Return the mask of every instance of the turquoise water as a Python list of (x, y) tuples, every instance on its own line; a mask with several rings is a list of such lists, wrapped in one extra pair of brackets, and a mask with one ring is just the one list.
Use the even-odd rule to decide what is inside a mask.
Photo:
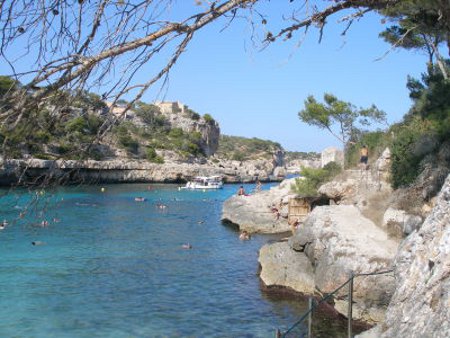
[[(280, 298), (261, 291), (257, 261), (259, 248), (271, 238), (266, 236), (253, 236), (250, 241), (239, 241), (237, 231), (220, 223), (223, 201), (236, 192), (237, 185), (227, 185), (220, 191), (179, 191), (175, 185), (107, 185), (103, 193), (99, 186), (62, 188), (57, 191), (33, 192), (15, 190), (0, 198), (0, 219), (7, 219), (10, 223), (0, 234), (0, 300), (0, 337), (273, 337), (276, 329), (289, 327), (305, 309), (304, 303), (286, 297)], [(146, 197), (146, 202), (134, 202), (136, 196)], [(192, 244), (192, 250), (183, 249), (182, 244)], [(42, 221), (49, 221), (48, 227), (40, 226)], [(158, 204), (167, 205), (163, 210)]]

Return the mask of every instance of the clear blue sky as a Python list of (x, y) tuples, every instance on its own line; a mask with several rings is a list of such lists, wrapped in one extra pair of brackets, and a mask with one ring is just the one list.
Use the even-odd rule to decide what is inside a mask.
[[(303, 33), (298, 33), (288, 42), (279, 41), (262, 51), (252, 46), (250, 25), (243, 20), (237, 20), (227, 29), (220, 32), (224, 25), (223, 20), (206, 27), (199, 31), (172, 71), (169, 84), (163, 96), (157, 97), (166, 101), (181, 101), (200, 114), (210, 113), (219, 123), (223, 134), (268, 139), (279, 142), (288, 151), (320, 151), (329, 146), (340, 146), (339, 142), (325, 131), (303, 124), (298, 118), (297, 112), (302, 109), (305, 98), (310, 94), (321, 100), (325, 92), (333, 93), (342, 100), (351, 102), (357, 106), (366, 107), (373, 103), (386, 112), (390, 123), (399, 121), (408, 110), (411, 104), (405, 84), (408, 74), (418, 77), (425, 69), (426, 56), (416, 52), (397, 50), (391, 52), (380, 61), (374, 61), (389, 50), (390, 46), (377, 37), (384, 26), (378, 16), (369, 15), (353, 25), (344, 37), (340, 36), (344, 26), (336, 26), (339, 15), (328, 20), (322, 42), (318, 45), (318, 31), (311, 28), (300, 48), (295, 45), (303, 37)], [(286, 6), (277, 1), (262, 3), (261, 10), (277, 16), (279, 7)], [(192, 1), (183, 1), (181, 12), (174, 11), (170, 15), (174, 17), (183, 17), (192, 5)], [(152, 102), (156, 97), (154, 89), (144, 96), (143, 101)], [(8, 73), (4, 64), (0, 64), (0, 74)], [(148, 75), (142, 70), (140, 77), (143, 81)], [(260, 34), (264, 28), (260, 27)]]
[(337, 17), (333, 18), (326, 27), (322, 42), (318, 45), (318, 31), (312, 29), (299, 49), (295, 45), (299, 39), (294, 38), (291, 42), (277, 42), (261, 52), (252, 46), (249, 38), (251, 34), (249, 26), (243, 22), (237, 22), (221, 33), (222, 24), (215, 24), (198, 33), (195, 39), (176, 66), (170, 77), (170, 83), (164, 99), (168, 101), (179, 100), (201, 114), (210, 113), (219, 123), (223, 134), (268, 139), (279, 142), (288, 151), (320, 151), (329, 146), (340, 146), (339, 142), (325, 131), (302, 123), (297, 115), (309, 93), (321, 100), (325, 92), (333, 93), (341, 99), (362, 107), (366, 107), (375, 104), (387, 113), (389, 123), (400, 121), (411, 105), (406, 86), (407, 74), (417, 77), (425, 70), (426, 56), (414, 51), (393, 50), (380, 61), (374, 61), (390, 50), (390, 46), (377, 37), (384, 26), (378, 16), (369, 15), (353, 25), (345, 37), (341, 37), (342, 27), (335, 24)]

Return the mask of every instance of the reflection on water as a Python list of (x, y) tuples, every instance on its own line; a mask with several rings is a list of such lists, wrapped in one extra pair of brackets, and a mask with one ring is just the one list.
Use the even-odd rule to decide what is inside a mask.
[[(227, 185), (220, 191), (180, 191), (173, 185), (124, 185), (106, 185), (103, 192), (99, 186), (70, 188), (39, 192), (16, 191), (0, 199), (1, 219), (8, 219), (11, 223), (0, 232), (1, 282), (0, 335), (7, 337), (273, 337), (276, 329), (289, 327), (305, 309), (305, 302), (291, 296), (275, 297), (260, 289), (257, 262), (258, 249), (271, 237), (255, 236), (249, 241), (239, 241), (237, 231), (220, 224), (222, 202), (236, 191), (237, 185)], [(145, 202), (135, 202), (137, 196), (145, 198)], [(189, 250), (183, 249), (183, 245), (188, 243), (193, 247)]]

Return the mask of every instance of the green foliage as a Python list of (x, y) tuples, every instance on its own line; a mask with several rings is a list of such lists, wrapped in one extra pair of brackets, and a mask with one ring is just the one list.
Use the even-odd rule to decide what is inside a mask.
[[(360, 126), (368, 126), (372, 123), (386, 123), (386, 114), (374, 105), (366, 109), (360, 108), (356, 108), (353, 104), (339, 100), (332, 94), (324, 93), (324, 99), (325, 103), (319, 103), (311, 94), (304, 102), (305, 108), (298, 113), (300, 120), (309, 125), (315, 126), (328, 131), (345, 145), (350, 141), (354, 140), (360, 132)], [(337, 125), (338, 133), (334, 132), (333, 127)]]
[[(105, 155), (97, 148), (88, 146), (93, 142), (105, 120), (100, 114), (106, 106), (99, 95), (83, 91), (56, 91), (49, 97), (41, 110), (32, 112), (34, 118), (33, 123), (21, 124), (16, 129), (0, 128), (0, 141), (5, 143), (5, 150), (9, 156), (20, 158), (26, 153), (43, 158), (56, 158), (77, 159), (86, 158), (101, 159)], [(202, 156), (202, 145), (204, 141), (200, 132), (185, 133), (181, 128), (172, 128), (170, 123), (157, 106), (138, 101), (132, 108), (145, 124), (142, 126), (129, 121), (124, 121), (112, 129), (111, 140), (132, 154), (134, 158), (145, 158), (156, 163), (161, 163), (165, 160), (156, 154), (157, 149), (171, 150), (185, 157), (194, 156)], [(7, 77), (0, 77), (0, 95), (13, 87), (18, 88), (20, 84)], [(56, 116), (47, 109), (53, 106), (58, 106), (62, 112), (60, 116)], [(188, 108), (187, 112), (192, 119), (197, 120), (201, 119), (200, 115)], [(117, 104), (128, 104), (123, 100), (119, 100)], [(2, 108), (7, 106), (2, 102)]]
[(154, 148), (150, 147), (147, 147), (146, 150), (146, 159), (154, 163), (160, 163), (160, 164), (164, 163), (164, 159), (162, 157), (158, 156)]
[(246, 158), (245, 154), (243, 152), (235, 151), (237, 152), (233, 152), (232, 155), (231, 160), (238, 161), (244, 161)]
[(89, 114), (85, 114), (85, 115), (74, 118), (70, 120), (65, 124), (65, 128), (66, 132), (70, 133), (74, 133), (76, 132), (80, 133), (84, 135), (95, 135), (102, 124), (103, 120), (99, 117), (95, 115)]
[(167, 124), (167, 120), (161, 113), (160, 108), (152, 104), (147, 104), (141, 101), (136, 103), (134, 110), (136, 115), (140, 117), (144, 123), (146, 123), (151, 130), (155, 130), (159, 129)]
[(99, 95), (85, 91), (81, 91), (81, 92), (76, 93), (72, 99), (70, 105), (74, 107), (82, 108), (85, 111), (90, 110), (98, 111), (96, 110), (101, 110), (107, 108), (106, 104), (105, 103), (101, 98)]
[(321, 154), (316, 152), (308, 152), (290, 151), (286, 151), (285, 157), (286, 161), (295, 160), (320, 160), (321, 156)]
[(131, 127), (129, 123), (121, 123), (121, 124), (115, 127), (113, 132), (117, 135), (118, 142), (120, 146), (124, 148), (129, 152), (135, 154), (137, 154), (139, 148), (139, 144), (130, 134), (130, 127)]
[(219, 146), (217, 151), (217, 155), (223, 158), (241, 161), (261, 158), (268, 159), (272, 158), (273, 154), (278, 151), (283, 150), (280, 144), (275, 142), (256, 138), (249, 138), (221, 135), (219, 141)]
[(172, 128), (169, 133), (169, 137), (170, 137), (176, 140), (182, 138), (184, 135), (184, 133), (182, 129), (180, 128)]
[(338, 164), (336, 162), (333, 161), (328, 163), (321, 169), (326, 170), (328, 177), (325, 179), (330, 180), (342, 172), (342, 167)]
[(391, 132), (394, 136), (391, 146), (391, 162), (392, 186), (395, 188), (411, 185), (421, 172), (423, 160), (429, 155), (434, 154), (439, 148), (442, 143), (450, 140), (450, 82), (444, 78), (441, 72), (432, 66), (427, 74), (422, 74), (422, 78), (420, 81), (409, 77), (407, 85), (410, 91), (410, 97), (414, 100), (414, 104), (401, 124), (395, 125), (391, 128)]
[(185, 112), (187, 115), (187, 116), (196, 121), (198, 121), (200, 119), (200, 115), (196, 112), (191, 109), (187, 108), (186, 107)]
[(391, 165), (392, 185), (394, 189), (411, 184), (413, 182), (420, 172), (420, 163), (427, 153), (431, 153), (436, 147), (436, 143), (424, 150), (423, 147), (419, 147), (420, 143), (428, 138), (428, 136), (433, 134), (433, 128), (431, 124), (424, 121), (420, 117), (415, 117), (406, 124), (398, 125), (393, 127), (392, 130), (395, 134), (395, 137), (391, 145)]
[(203, 119), (204, 119), (206, 123), (210, 124), (214, 124), (215, 122), (215, 121), (211, 115), (209, 114), (205, 114), (203, 115)]
[(447, 42), (450, 31), (450, 2), (438, 0), (404, 0), (396, 3), (382, 11), (382, 14), (388, 17), (393, 24), (380, 34), (383, 39), (394, 46), (409, 49), (420, 49), (428, 53), (430, 66), (432, 64), (440, 44)]
[(82, 117), (78, 117), (69, 121), (65, 126), (66, 131), (70, 133), (76, 132), (80, 132), (80, 133), (84, 132), (88, 130), (86, 120)]
[(390, 137), (390, 133), (382, 131), (376, 131), (372, 132), (364, 132), (359, 136), (357, 141), (353, 143), (348, 145), (346, 149), (345, 164), (346, 168), (350, 168), (355, 166), (359, 163), (360, 157), (360, 150), (365, 144), (368, 148), (369, 152), (369, 160), (378, 158), (381, 154), (385, 148), (389, 146), (391, 141)]
[(317, 169), (311, 168), (302, 168), (301, 174), (302, 178), (297, 178), (291, 188), (292, 191), (302, 197), (314, 197), (319, 195), (318, 191), (317, 191), (320, 186), (333, 178), (343, 170), (336, 162), (331, 162), (322, 168)]
[(0, 76), (0, 97), (4, 96), (7, 93), (16, 89), (18, 85), (17, 81), (16, 81), (11, 78), (7, 76)]

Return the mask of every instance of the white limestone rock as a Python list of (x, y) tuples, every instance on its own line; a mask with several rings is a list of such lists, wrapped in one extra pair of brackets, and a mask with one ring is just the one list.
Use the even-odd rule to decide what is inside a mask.
[[(315, 286), (324, 293), (333, 291), (348, 279), (350, 272), (357, 273), (367, 273), (389, 269), (398, 247), (398, 243), (388, 237), (386, 233), (368, 219), (364, 217), (356, 207), (347, 205), (330, 206), (316, 207), (303, 225), (289, 241), (292, 248), (304, 247), (304, 251), (314, 267), (315, 277)], [(354, 318), (375, 322), (382, 320), (381, 310), (385, 309), (394, 290), (394, 280), (392, 275), (376, 275), (378, 276), (359, 277), (355, 280), (354, 295), (355, 306), (358, 310), (354, 312)], [(339, 293), (338, 298), (342, 304), (337, 310), (343, 310), (346, 305), (346, 291)], [(310, 238), (309, 243), (304, 243), (304, 238)]]
[[(279, 186), (273, 187), (269, 190), (261, 191), (248, 196), (233, 196), (224, 202), (223, 209), (222, 220), (226, 222), (230, 222), (238, 225), (241, 230), (245, 230), (252, 233), (279, 233), (286, 232), (291, 230), (287, 221), (288, 203), (289, 196), (293, 196), (290, 190), (295, 179), (286, 179)], [(273, 207), (277, 208), (279, 215), (271, 210)]]
[(450, 336), (450, 175), (449, 175), (436, 201), (436, 205), (419, 230), (408, 236), (402, 244), (395, 260), (396, 280), (396, 289), (388, 308), (381, 338), (405, 337), (427, 337), (442, 338)]
[(260, 277), (266, 286), (282, 286), (287, 287), (299, 292), (311, 295), (314, 291), (314, 284), (313, 269), (311, 264), (307, 257), (302, 253), (291, 250), (287, 242), (277, 242), (279, 243), (266, 244), (260, 249), (259, 260), (261, 267), (261, 272)]

